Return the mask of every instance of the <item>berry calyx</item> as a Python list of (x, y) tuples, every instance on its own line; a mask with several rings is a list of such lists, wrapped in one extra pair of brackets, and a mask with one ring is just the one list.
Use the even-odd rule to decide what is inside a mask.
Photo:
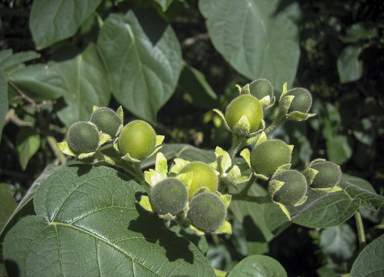
[(91, 114), (90, 121), (96, 125), (99, 130), (113, 138), (115, 137), (122, 122), (120, 118), (117, 114), (116, 112), (109, 108), (105, 107), (102, 107), (98, 108)]
[(311, 188), (332, 188), (338, 185), (341, 179), (342, 175), (342, 173), (339, 166), (336, 164), (332, 162), (328, 161), (321, 161), (323, 162), (319, 162), (312, 164), (311, 168), (319, 171), (315, 176), (311, 184), (310, 185)]
[(185, 166), (180, 170), (179, 174), (193, 173), (192, 180), (188, 191), (190, 200), (193, 196), (200, 188), (205, 187), (209, 189), (209, 191), (213, 192), (217, 190), (218, 186), (218, 178), (214, 170), (210, 166), (205, 163), (199, 161), (195, 161), (190, 163)]
[(274, 176), (271, 181), (275, 180), (280, 181), (285, 183), (272, 195), (272, 201), (285, 205), (294, 205), (298, 203), (305, 197), (307, 190), (307, 183), (306, 179), (304, 175), (298, 171), (294, 170), (287, 170), (279, 173)]
[(188, 198), (188, 191), (185, 185), (179, 180), (175, 178), (168, 178), (161, 181), (154, 186), (151, 192), (150, 197), (151, 205), (160, 215), (164, 215), (168, 213), (175, 215), (181, 211), (185, 206), (187, 202)]
[(147, 157), (154, 149), (156, 145), (156, 134), (154, 130), (151, 125), (144, 121), (140, 120), (134, 120), (126, 125), (122, 130), (119, 136), (118, 145), (120, 153), (123, 155), (129, 154), (133, 159), (141, 160)]
[(250, 158), (251, 162), (251, 166), (255, 173), (271, 177), (278, 167), (291, 162), (291, 149), (284, 141), (276, 139), (271, 139), (262, 142), (256, 145), (252, 151)]
[(227, 210), (225, 205), (221, 199), (215, 194), (210, 192), (205, 192), (197, 195), (193, 198), (189, 204), (188, 218), (190, 219), (193, 226), (200, 230), (204, 232), (213, 232), (220, 228), (223, 223), (225, 219), (227, 214)]
[(261, 123), (263, 116), (263, 110), (261, 105), (259, 101), (255, 96), (248, 94), (243, 94), (233, 99), (231, 103), (227, 107), (225, 113), (225, 118), (227, 122), (229, 127), (233, 130), (233, 128), (238, 121), (245, 115), (247, 118), (250, 125), (249, 133), (253, 133), (257, 131)]
[(88, 153), (95, 152), (98, 147), (100, 139), (98, 130), (97, 130), (96, 126), (91, 123), (82, 121), (72, 124), (69, 128), (67, 134), (67, 140), (69, 148), (77, 154)]

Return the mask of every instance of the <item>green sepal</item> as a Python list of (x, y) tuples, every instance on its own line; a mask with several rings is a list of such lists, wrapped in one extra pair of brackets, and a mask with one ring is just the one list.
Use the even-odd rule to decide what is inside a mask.
[(158, 217), (166, 221), (171, 221), (172, 219), (172, 221), (176, 219), (176, 216), (173, 215), (169, 213), (168, 213), (164, 215), (162, 215), (158, 214)]
[(226, 208), (228, 209), (229, 206), (231, 201), (232, 196), (228, 194), (226, 194), (222, 195), (217, 192), (217, 193), (219, 197), (223, 202)]
[[(285, 184), (285, 182), (277, 180), (271, 180), (268, 185), (268, 190), (271, 197), (271, 199), (273, 199), (273, 197), (277, 191), (279, 191), (281, 187)], [(276, 202), (272, 200), (275, 203), (277, 203)]]
[(250, 168), (251, 168), (250, 153), (249, 149), (247, 148), (243, 149), (240, 153), (240, 156), (242, 156)]
[(225, 184), (233, 186), (241, 184), (246, 182), (250, 179), (251, 175), (247, 176), (245, 175), (241, 175), (241, 171), (237, 165), (234, 165), (232, 169), (226, 174), (222, 176), (220, 176), (220, 180), (224, 182)]
[(270, 108), (274, 105), (276, 101), (276, 97), (274, 95), (272, 102), (270, 96), (268, 95), (266, 96), (260, 100), (260, 103), (264, 111), (265, 110), (266, 110)]
[(285, 214), (289, 221), (291, 220), (290, 214), (286, 207), (280, 203), (276, 202), (273, 202), (277, 205), (278, 205), (283, 212)]
[(260, 135), (255, 145), (255, 146), (261, 143), (262, 142), (266, 141), (268, 139), (264, 131), (260, 134)]
[(246, 115), (244, 115), (233, 125), (232, 132), (233, 133), (239, 136), (244, 136), (244, 137), (250, 134), (250, 124), (248, 119)]
[(230, 234), (231, 236), (232, 232), (232, 228), (231, 225), (228, 221), (224, 221), (223, 224), (215, 231), (211, 233), (214, 234)]
[(217, 159), (217, 168), (221, 175), (222, 174), (223, 174), (231, 167), (232, 163), (231, 159), (228, 153), (221, 148), (217, 146), (215, 150), (215, 155)]
[(328, 195), (326, 194), (337, 192), (342, 190), (343, 189), (337, 186), (336, 186), (332, 188), (314, 188), (308, 187), (316, 193), (320, 195)]
[(289, 108), (295, 96), (291, 95), (288, 95), (286, 96), (280, 100), (279, 105), (279, 112), (282, 114), (287, 115), (288, 113)]
[(308, 198), (307, 196), (302, 196), (304, 197), (295, 204), (293, 205), (296, 206), (294, 207), (299, 206), (305, 203)]
[(144, 174), (144, 178), (147, 183), (153, 188), (156, 184), (165, 179), (162, 175), (153, 169), (149, 169), (149, 171), (145, 171)]
[(319, 171), (310, 167), (309, 167), (304, 171), (304, 175), (306, 178), (308, 186), (309, 185), (311, 185), (314, 179), (319, 172)]
[(217, 113), (220, 117), (224, 123), (225, 128), (229, 131), (231, 131), (231, 129), (228, 124), (223, 113), (219, 110), (217, 109), (213, 109), (213, 111)]
[(156, 142), (155, 147), (156, 147), (162, 144), (165, 138), (165, 136), (161, 135), (156, 135)]
[(254, 132), (249, 134), (249, 136), (254, 136), (264, 131), (266, 125), (265, 124), (265, 120), (263, 119), (262, 118), (261, 123), (257, 131)]
[(316, 159), (312, 161), (311, 161), (307, 167), (311, 167), (313, 165), (317, 163), (326, 161), (326, 159), (318, 158), (320, 159)]
[(171, 174), (175, 175), (179, 174), (179, 173), (183, 167), (190, 163), (190, 161), (184, 160), (180, 158), (176, 158), (172, 161), (174, 161), (174, 165), (172, 167), (170, 171)]
[(245, 144), (248, 145), (250, 145), (257, 142), (259, 139), (260, 135), (264, 133), (262, 131), (261, 134), (258, 134), (253, 136), (253, 135), (247, 139)]
[(77, 158), (79, 159), (83, 159), (92, 157), (96, 152), (92, 152), (88, 153), (83, 153), (78, 155)]
[(288, 92), (287, 87), (287, 82), (285, 82), (283, 86), (283, 90), (279, 100), (279, 103), (287, 93)]
[(199, 236), (204, 236), (205, 234), (205, 233), (201, 231), (192, 225), (189, 226), (189, 227), (193, 233), (194, 233)]
[(251, 94), (250, 92), (250, 88), (249, 83), (244, 86), (242, 88), (240, 92), (241, 95)]
[(288, 120), (295, 121), (303, 121), (308, 119), (308, 118), (316, 116), (316, 115), (314, 112), (313, 114), (307, 113), (303, 113), (298, 111), (294, 111), (286, 115), (286, 117)]
[(120, 107), (116, 110), (116, 112), (120, 119), (122, 123), (123, 126), (124, 119), (124, 115), (122, 106), (118, 106)]
[(108, 134), (102, 133), (100, 130), (99, 135), (99, 139), (100, 137), (99, 143), (99, 147), (105, 143), (112, 140), (110, 136)]
[(278, 167), (273, 174), (271, 178), (271, 180), (274, 176), (283, 171), (289, 170), (291, 167), (291, 163), (287, 163), (289, 164), (284, 164)]
[(209, 189), (209, 188), (203, 186), (201, 187), (196, 191), (195, 192), (192, 197), (192, 198), (199, 194), (207, 192), (211, 192)]
[(183, 183), (189, 191), (189, 187), (190, 188), (192, 182), (193, 176), (193, 172), (190, 172), (182, 174), (176, 176), (175, 178), (176, 178), (182, 182), (183, 182)]
[(128, 162), (136, 163), (140, 163), (142, 161), (135, 158), (132, 158), (129, 154), (128, 152), (127, 154), (121, 157), (121, 159), (122, 159)]
[(229, 274), (227, 272), (216, 269), (213, 269), (216, 277), (225, 277)]
[(152, 213), (153, 213), (152, 207), (150, 201), (149, 197), (145, 195), (142, 195), (141, 198), (140, 203), (139, 201), (140, 206), (144, 208), (146, 210)]
[(164, 153), (158, 152), (156, 155), (155, 168), (156, 172), (158, 172), (164, 179), (167, 178), (168, 168), (167, 160), (163, 154)]
[(240, 95), (242, 91), (242, 87), (241, 86), (236, 84), (235, 86), (236, 86), (239, 92)]
[(76, 157), (78, 155), (75, 153), (70, 149), (67, 141), (62, 141), (64, 142), (57, 143), (57, 145), (61, 152), (67, 155)]

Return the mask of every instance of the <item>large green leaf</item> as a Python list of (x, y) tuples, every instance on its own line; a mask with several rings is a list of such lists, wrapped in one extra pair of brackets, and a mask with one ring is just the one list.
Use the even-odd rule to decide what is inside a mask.
[(75, 34), (81, 25), (96, 9), (102, 0), (86, 0), (78, 1), (56, 0), (35, 0), (32, 6), (29, 25), (33, 37), (36, 43), (36, 48), (41, 49), (45, 48), (61, 40), (69, 37)]
[(36, 101), (52, 100), (61, 97), (66, 91), (65, 84), (57, 65), (55, 62), (50, 62), (47, 64), (42, 64), (30, 65), (26, 67), (22, 67), (17, 70), (7, 73), (8, 79), (12, 81), (21, 91), (31, 98)]
[(347, 136), (341, 135), (335, 135), (337, 136), (332, 136), (330, 137), (326, 140), (327, 154), (329, 161), (331, 161), (339, 165), (340, 165), (346, 162), (352, 156), (353, 152), (353, 150), (350, 144)]
[(64, 80), (67, 92), (64, 96), (64, 99), (66, 106), (58, 111), (58, 115), (61, 121), (67, 126), (69, 126), (75, 122), (80, 121), (88, 121), (93, 110), (93, 106), (108, 106), (111, 94), (110, 91), (108, 75), (98, 48), (96, 44), (90, 43), (84, 52), (71, 59), (63, 62), (57, 63), (58, 70), (61, 72), (61, 78)]
[(35, 59), (39, 58), (41, 56), (40, 54), (33, 51), (27, 51), (14, 54), (12, 54), (12, 49), (8, 49), (1, 52), (0, 59), (0, 69), (1, 69), (5, 72), (9, 72), (17, 66), (22, 63)]
[(228, 277), (248, 277), (246, 276), (261, 277), (277, 276), (281, 277), (288, 275), (280, 263), (274, 259), (270, 257), (261, 255), (252, 255), (254, 256), (249, 256), (245, 258), (236, 265), (231, 271), (228, 275)]
[(25, 170), (31, 157), (37, 152), (40, 147), (40, 136), (35, 129), (28, 127), (24, 127), (19, 130), (19, 131), (16, 137), (16, 149), (19, 157), (19, 161), (23, 169), (24, 170)]
[(362, 76), (363, 66), (362, 62), (358, 59), (360, 54), (362, 51), (362, 47), (358, 45), (347, 45), (342, 51), (339, 56), (337, 60), (337, 66), (340, 82), (341, 84), (351, 82), (358, 80)]
[(19, 276), (179, 276), (185, 275), (202, 276), (214, 276), (214, 272), (205, 258), (195, 245), (167, 229), (162, 220), (141, 208), (138, 202), (144, 191), (141, 187), (117, 171), (109, 167), (86, 165), (63, 166), (48, 177), (37, 190), (34, 200), (36, 215), (28, 217), (19, 222), (6, 236), (4, 242), (4, 258), (8, 273), (12, 276), (19, 274)]
[[(319, 195), (312, 191), (309, 192), (307, 201), (303, 205), (296, 207), (287, 207), (290, 213), (292, 222), (301, 225), (312, 228), (325, 228), (339, 225), (349, 219), (357, 210), (361, 205), (372, 210), (378, 210), (384, 202), (384, 197), (377, 194), (369, 183), (362, 179), (344, 174), (339, 186), (344, 190), (337, 192), (331, 193), (327, 195)], [(273, 232), (279, 231), (281, 226), (289, 221), (278, 206), (273, 204), (267, 204), (264, 210), (264, 215), (269, 229)]]
[(153, 12), (148, 10), (144, 11), (129, 11), (125, 16), (117, 14), (113, 14), (105, 21), (98, 38), (98, 44), (102, 52), (109, 70), (113, 95), (124, 107), (137, 116), (152, 123), (156, 123), (156, 115), (158, 111), (168, 100), (172, 95), (177, 84), (182, 65), (181, 52), (178, 40), (172, 28), (158, 15)]
[(379, 277), (384, 275), (384, 247), (383, 249), (384, 241), (384, 235), (382, 235), (373, 241), (364, 248), (355, 261), (352, 268), (350, 275), (352, 277), (363, 277), (367, 276), (374, 277)]
[(1, 141), (2, 135), (2, 131), (4, 126), (6, 117), (8, 110), (8, 88), (7, 81), (2, 71), (0, 69), (0, 143)]
[[(281, 90), (284, 83), (288, 82), (288, 86), (292, 85), (297, 69), (300, 53), (299, 46), (298, 27), (291, 20), (286, 13), (276, 12), (279, 2), (278, 0), (265, 1), (261, 0), (240, 0), (236, 1), (228, 0), (217, 1), (205, 0), (199, 0), (199, 8), (206, 19), (206, 23), (211, 40), (218, 52), (240, 73), (250, 79), (268, 78), (277, 90)], [(298, 5), (291, 5), (295, 9), (299, 10)]]
[(3, 228), (10, 217), (17, 206), (17, 203), (13, 197), (10, 185), (5, 183), (0, 183), (0, 230)]

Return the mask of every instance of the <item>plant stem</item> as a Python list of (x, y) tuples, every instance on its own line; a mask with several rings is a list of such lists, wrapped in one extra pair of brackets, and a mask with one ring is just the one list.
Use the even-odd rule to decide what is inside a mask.
[(272, 132), (277, 126), (281, 124), (286, 120), (285, 115), (279, 112), (277, 116), (270, 126), (268, 126), (268, 128), (264, 131), (266, 135)]
[(359, 211), (356, 211), (355, 215), (356, 225), (358, 233), (359, 245), (359, 249), (361, 252), (366, 245), (366, 241), (364, 229), (361, 215)]
[(235, 194), (232, 195), (232, 200), (241, 200), (245, 201), (254, 202), (261, 204), (267, 203), (271, 203), (271, 200), (269, 196), (249, 196), (247, 195), (249, 190), (257, 178), (255, 175), (252, 175), (252, 176), (249, 180), (246, 185), (239, 193)]
[(244, 146), (244, 143), (246, 139), (246, 137), (242, 136), (233, 135), (233, 140), (231, 148), (229, 149), (228, 153), (231, 159), (233, 159), (236, 154), (239, 150), (240, 149)]

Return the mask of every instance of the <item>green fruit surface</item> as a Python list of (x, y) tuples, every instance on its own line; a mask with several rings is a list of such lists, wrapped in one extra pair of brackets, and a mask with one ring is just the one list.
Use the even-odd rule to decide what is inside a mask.
[(222, 200), (215, 194), (208, 192), (197, 194), (189, 204), (188, 218), (191, 220), (192, 225), (204, 232), (213, 232), (217, 230), (223, 223), (226, 217), (227, 210)]
[(78, 154), (94, 152), (98, 148), (99, 140), (99, 134), (97, 128), (93, 125), (88, 122), (81, 121), (73, 124), (69, 127), (67, 134), (67, 140), (69, 148), (73, 151)]
[(116, 112), (109, 108), (105, 107), (101, 107), (97, 109), (91, 114), (90, 121), (93, 123), (97, 126), (99, 130), (106, 134), (107, 134), (113, 138), (115, 137), (118, 130), (118, 129), (122, 123), (121, 119), (120, 118), (117, 114)]
[(312, 165), (311, 168), (315, 169), (319, 171), (316, 175), (310, 187), (315, 188), (332, 188), (339, 184), (340, 181), (342, 176), (342, 173), (339, 166), (332, 162), (326, 161), (322, 161), (324, 162), (319, 162)]
[(252, 169), (258, 174), (262, 174), (269, 177), (273, 175), (273, 174), (279, 166), (290, 163), (291, 161), (291, 151), (288, 145), (284, 141), (276, 139), (271, 139), (260, 143), (256, 145), (252, 151), (250, 156)]
[(258, 79), (250, 83), (249, 88), (250, 86), (250, 93), (258, 99), (260, 100), (267, 96), (270, 96), (271, 99), (271, 101), (274, 95), (274, 90), (272, 84), (266, 79)]
[(195, 161), (188, 164), (182, 168), (179, 174), (193, 173), (192, 181), (188, 191), (189, 195), (189, 199), (191, 199), (196, 191), (198, 191), (202, 187), (206, 187), (212, 192), (216, 191), (218, 187), (218, 178), (214, 170), (210, 166), (205, 163), (199, 161)]
[(159, 214), (164, 215), (168, 213), (175, 215), (181, 211), (187, 203), (188, 197), (188, 191), (184, 183), (179, 180), (175, 178), (168, 178), (161, 181), (154, 186), (151, 192), (150, 197), (151, 202), (152, 206)]
[(307, 183), (306, 179), (304, 175), (298, 171), (294, 170), (286, 170), (288, 171), (283, 171), (275, 175), (272, 180), (276, 180), (281, 181), (286, 183), (274, 194), (273, 199), (276, 202), (280, 203), (284, 205), (294, 205), (300, 201), (305, 195), (307, 191)]
[(301, 112), (303, 113), (307, 113), (311, 107), (312, 103), (312, 97), (309, 91), (303, 88), (295, 88), (289, 91), (288, 91), (286, 95), (291, 95), (295, 96), (291, 103), (291, 104), (288, 110), (288, 113), (295, 111)]
[(258, 99), (254, 96), (248, 94), (246, 95), (241, 95), (235, 98), (227, 107), (225, 113), (225, 118), (231, 130), (235, 124), (245, 115), (250, 123), (250, 133), (256, 132), (260, 125), (263, 118), (263, 110), (261, 105)]
[(129, 154), (133, 158), (141, 160), (147, 157), (154, 149), (156, 145), (156, 134), (154, 130), (151, 125), (144, 121), (140, 120), (136, 120), (127, 124), (122, 130), (119, 136), (118, 145), (120, 153), (123, 155)]

